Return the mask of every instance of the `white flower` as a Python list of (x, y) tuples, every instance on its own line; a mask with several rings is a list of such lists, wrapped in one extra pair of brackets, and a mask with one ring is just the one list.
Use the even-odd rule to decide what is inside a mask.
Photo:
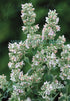
[(26, 27), (24, 26), (22, 26), (22, 30), (25, 31), (26, 29)]
[(38, 64), (37, 60), (35, 63), (36, 67)]
[(18, 43), (17, 45), (17, 49), (20, 49), (20, 45)]
[(46, 17), (46, 21), (48, 24), (48, 19), (50, 18)]
[(23, 45), (22, 41), (20, 41), (19, 44), (20, 46)]
[(16, 53), (16, 50), (14, 48), (13, 53)]
[(60, 60), (56, 59), (56, 63), (60, 62), (58, 61)]
[(21, 17), (24, 17), (25, 15), (25, 13), (22, 13)]
[(27, 38), (30, 38), (30, 34), (27, 34)]
[(51, 31), (47, 34), (53, 36), (54, 32), (51, 28), (50, 30)]
[(12, 64), (10, 61), (8, 64), (9, 68), (11, 68)]
[(67, 50), (65, 50), (65, 53), (67, 53)]
[(39, 29), (39, 25), (37, 23), (36, 28)]
[(42, 48), (41, 53), (42, 54), (44, 54), (44, 50)]
[(47, 82), (48, 81), (44, 82), (44, 85), (48, 84), (47, 83)]
[(70, 75), (68, 75), (67, 79), (70, 80)]
[(14, 55), (13, 57), (12, 55), (11, 60), (16, 61), (16, 57)]
[(25, 101), (30, 101), (32, 100), (28, 97)]
[(29, 3), (29, 6), (32, 6), (32, 3)]
[(25, 44), (27, 49), (29, 49), (28, 40), (29, 39), (27, 39)]
[(56, 25), (56, 30), (59, 31), (60, 31), (60, 26)]
[(23, 9), (25, 5), (23, 4), (21, 4), (21, 5)]
[(51, 55), (51, 58), (55, 58), (55, 54), (53, 52)]
[(42, 31), (42, 40), (44, 40), (44, 28)]
[(24, 62), (22, 61), (21, 60), (20, 65), (24, 65)]
[(12, 74), (10, 80), (14, 81), (15, 82), (16, 81), (14, 77), (13, 76)]
[(69, 69), (70, 67), (70, 65), (68, 64)]
[(20, 66), (20, 64), (18, 63), (16, 63), (15, 68), (21, 67)]
[(17, 90), (17, 88), (14, 84), (13, 86), (14, 90)]
[(53, 88), (51, 84), (49, 87), (52, 91)]
[(54, 21), (56, 19), (56, 15), (54, 15), (53, 18)]
[(14, 44), (11, 44), (11, 48), (14, 48)]
[(44, 61), (47, 61), (47, 58), (44, 58)]
[(59, 18), (56, 18), (56, 20), (55, 24), (58, 24), (59, 20)]
[(37, 53), (36, 58), (39, 58), (39, 55)]
[(70, 50), (70, 44), (67, 44), (67, 46)]

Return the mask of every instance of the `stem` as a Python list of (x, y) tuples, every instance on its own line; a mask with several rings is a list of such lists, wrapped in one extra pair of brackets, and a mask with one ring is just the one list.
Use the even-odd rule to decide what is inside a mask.
[(54, 101), (55, 97), (59, 94), (59, 92), (54, 96), (53, 101)]
[[(68, 85), (66, 85), (66, 95), (67, 95), (68, 95)], [(67, 96), (66, 96), (66, 100), (68, 101), (68, 100)]]
[(52, 97), (52, 93), (51, 96), (51, 101), (53, 101)]

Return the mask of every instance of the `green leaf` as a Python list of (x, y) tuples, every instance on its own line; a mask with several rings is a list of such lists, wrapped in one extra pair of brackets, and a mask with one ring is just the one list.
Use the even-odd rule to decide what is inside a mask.
[(68, 96), (68, 101), (70, 101), (70, 96)]
[(60, 97), (58, 101), (66, 101), (65, 98), (66, 100), (65, 96), (61, 96), (63, 97)]
[(28, 57), (24, 57), (24, 61), (28, 63), (29, 63), (29, 58)]
[(30, 74), (32, 74), (33, 70), (34, 69), (30, 68), (27, 73)]
[(53, 80), (53, 76), (51, 74), (47, 74), (44, 76), (44, 80), (51, 81)]

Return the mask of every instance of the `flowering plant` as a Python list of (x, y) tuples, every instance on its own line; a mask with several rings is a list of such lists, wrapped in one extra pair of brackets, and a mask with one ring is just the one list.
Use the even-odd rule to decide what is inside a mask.
[[(31, 3), (25, 3), (27, 4), (22, 4), (21, 17), (24, 24), (22, 27), (23, 33), (27, 35), (27, 39), (23, 42), (23, 41), (18, 42), (20, 43), (15, 42), (13, 43), (9, 43), (8, 47), (9, 49), (9, 58), (10, 62), (8, 64), (10, 71), (11, 69), (10, 77), (10, 81), (8, 81), (6, 80), (6, 76), (2, 75), (0, 75), (0, 101), (70, 101), (70, 60), (70, 44), (64, 45), (66, 44), (64, 44), (66, 40), (64, 36), (59, 36), (58, 39), (55, 38), (56, 34), (56, 32), (60, 31), (60, 26), (58, 25), (59, 19), (57, 16), (56, 10), (49, 10), (48, 17), (46, 17), (46, 22), (44, 26), (42, 31), (42, 35), (38, 34), (36, 33), (38, 33), (39, 25), (34, 25), (35, 21), (36, 14), (35, 14), (33, 6)], [(27, 63), (30, 68), (26, 73), (23, 73), (23, 68), (26, 67)]]

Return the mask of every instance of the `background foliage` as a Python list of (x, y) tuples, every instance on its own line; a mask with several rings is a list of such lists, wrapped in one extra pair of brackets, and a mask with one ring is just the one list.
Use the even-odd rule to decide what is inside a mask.
[(64, 1), (66, 0), (56, 0), (58, 1), (54, 0), (0, 0), (0, 74), (4, 74), (3, 73), (9, 77), (9, 72), (8, 65), (7, 65), (9, 60), (8, 57), (8, 43), (13, 41), (20, 40), (25, 40), (25, 38), (26, 38), (21, 29), (22, 29), (22, 21), (20, 16), (21, 14), (21, 4), (24, 3), (32, 2), (32, 3), (34, 7), (35, 9), (36, 7), (35, 11), (37, 15), (36, 19), (36, 23), (39, 23), (40, 27), (41, 27), (40, 30), (42, 29), (43, 25), (45, 22), (45, 18), (47, 15), (49, 9), (56, 9), (59, 17), (60, 19), (59, 25), (61, 25), (61, 30), (58, 34), (62, 35), (63, 33), (65, 36), (68, 44), (69, 42), (70, 44), (70, 33), (69, 35), (70, 31), (69, 27), (70, 25), (70, 5), (69, 7), (70, 3), (70, 0)]

